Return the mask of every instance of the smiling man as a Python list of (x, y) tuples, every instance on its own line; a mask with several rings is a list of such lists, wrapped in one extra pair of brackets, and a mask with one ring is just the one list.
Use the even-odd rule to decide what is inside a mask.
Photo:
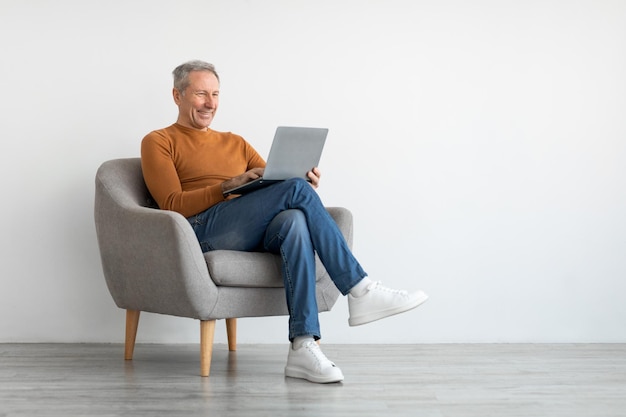
[(211, 123), (219, 104), (219, 91), (220, 85), (217, 73), (205, 71), (194, 71), (189, 73), (187, 77), (179, 80), (178, 85), (174, 85), (173, 94), (174, 100), (179, 108), (179, 115), (177, 121), (180, 125), (196, 129), (207, 130)]
[(315, 252), (319, 256), (335, 285), (348, 299), (351, 326), (361, 325), (415, 308), (429, 298), (421, 291), (409, 292), (390, 289), (370, 279), (352, 254), (336, 224), (324, 207), (316, 191), (321, 175), (316, 167), (307, 174), (311, 183), (301, 178), (290, 179), (245, 195), (233, 198), (224, 195), (224, 190), (243, 184), (262, 175), (266, 163), (251, 145), (240, 136), (209, 129), (219, 105), (220, 79), (213, 65), (200, 61), (190, 61), (173, 70), (174, 79), (173, 98), (179, 110), (176, 124), (150, 133), (142, 140), (141, 156), (144, 178), (150, 192), (161, 209), (177, 211), (187, 218), (193, 228), (203, 252), (222, 249), (246, 251), (266, 251), (280, 255), (283, 263), (282, 270), (289, 316), (289, 338), (291, 342), (285, 372), (286, 376), (322, 383), (339, 382), (344, 378), (341, 370), (323, 354), (315, 340), (321, 337), (315, 288)]

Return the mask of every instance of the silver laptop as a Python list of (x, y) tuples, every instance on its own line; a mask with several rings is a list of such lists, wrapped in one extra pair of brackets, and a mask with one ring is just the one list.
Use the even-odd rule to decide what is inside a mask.
[(328, 128), (289, 127), (278, 126), (276, 131), (267, 161), (263, 176), (238, 187), (226, 191), (224, 195), (237, 194), (244, 194), (290, 178), (300, 177), (308, 179), (306, 174), (313, 168), (318, 166), (328, 132)]

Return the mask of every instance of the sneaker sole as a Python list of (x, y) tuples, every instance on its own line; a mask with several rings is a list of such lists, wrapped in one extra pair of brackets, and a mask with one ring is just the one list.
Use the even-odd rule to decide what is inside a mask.
[(332, 376), (320, 376), (311, 374), (305, 370), (299, 367), (287, 366), (285, 369), (285, 375), (288, 377), (308, 380), (311, 382), (324, 384), (341, 382), (344, 378), (343, 374)]
[(429, 297), (425, 293), (421, 292), (416, 299), (411, 302), (401, 306), (391, 309), (374, 312), (363, 316), (353, 317), (349, 317), (349, 326), (357, 326), (369, 323), (388, 317), (402, 313), (413, 309), (419, 306), (428, 300)]

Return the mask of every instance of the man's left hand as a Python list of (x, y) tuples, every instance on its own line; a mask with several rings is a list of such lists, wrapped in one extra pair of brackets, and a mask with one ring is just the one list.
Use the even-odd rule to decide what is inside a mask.
[(311, 186), (315, 189), (317, 189), (318, 188), (321, 176), (321, 171), (316, 167), (307, 173), (307, 177), (309, 178), (311, 182)]

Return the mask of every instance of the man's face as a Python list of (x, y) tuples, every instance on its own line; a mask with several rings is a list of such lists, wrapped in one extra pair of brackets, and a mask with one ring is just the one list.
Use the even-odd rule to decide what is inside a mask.
[(200, 130), (206, 130), (210, 125), (217, 110), (219, 102), (219, 82), (216, 76), (212, 73), (208, 71), (191, 71), (188, 76), (189, 84), (182, 95), (177, 89), (173, 90), (174, 101), (179, 107), (178, 123), (184, 126)]

